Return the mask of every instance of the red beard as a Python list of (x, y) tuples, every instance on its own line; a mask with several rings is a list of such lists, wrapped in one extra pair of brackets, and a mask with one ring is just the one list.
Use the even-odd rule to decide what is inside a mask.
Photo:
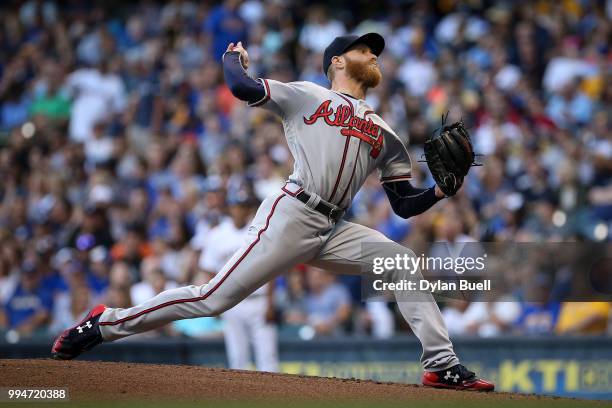
[(356, 62), (345, 55), (346, 64), (346, 68), (348, 76), (361, 83), (365, 89), (376, 87), (382, 79), (382, 74), (378, 66), (370, 62), (364, 63)]

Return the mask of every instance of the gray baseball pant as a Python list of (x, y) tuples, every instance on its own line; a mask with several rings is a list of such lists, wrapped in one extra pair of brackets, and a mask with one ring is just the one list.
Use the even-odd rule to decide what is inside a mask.
[[(268, 197), (260, 206), (249, 229), (245, 244), (232, 257), (217, 275), (207, 284), (200, 286), (191, 285), (166, 291), (139, 305), (127, 309), (109, 308), (104, 311), (99, 320), (101, 333), (105, 341), (111, 341), (159, 327), (176, 320), (217, 315), (231, 308), (262, 285), (300, 263), (307, 263), (336, 273), (363, 274), (364, 259), (372, 259), (372, 254), (362, 253), (362, 242), (378, 242), (396, 246), (396, 253), (413, 255), (410, 250), (390, 240), (380, 233), (367, 227), (342, 220), (335, 224), (327, 217), (313, 209), (321, 198), (317, 197), (306, 205), (294, 197), (296, 189), (284, 189), (281, 193)], [(439, 309), (430, 293), (421, 301), (398, 301), (399, 309), (423, 347), (421, 361), (425, 371), (434, 371), (451, 367), (459, 362), (455, 354)]]

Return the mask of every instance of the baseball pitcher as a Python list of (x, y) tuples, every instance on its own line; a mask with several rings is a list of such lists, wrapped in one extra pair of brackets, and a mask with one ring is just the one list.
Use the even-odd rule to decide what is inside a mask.
[[(207, 285), (188, 286), (163, 292), (144, 303), (127, 309), (108, 308), (103, 305), (96, 306), (79, 325), (60, 334), (53, 344), (52, 355), (59, 359), (71, 359), (99, 344), (156, 328), (175, 320), (216, 315), (228, 310), (265, 283), (299, 263), (306, 263), (338, 273), (364, 273), (363, 265), (375, 255), (362, 252), (362, 243), (384, 243), (395, 246), (397, 254), (413, 254), (410, 250), (391, 241), (379, 232), (343, 219), (344, 213), (369, 174), (377, 171), (394, 212), (405, 218), (420, 214), (445, 197), (454, 195), (461, 186), (474, 157), (468, 133), (460, 122), (444, 127), (441, 132), (426, 143), (425, 154), (436, 185), (425, 190), (411, 186), (411, 162), (404, 142), (364, 101), (367, 90), (377, 86), (382, 76), (377, 60), (384, 48), (384, 39), (379, 34), (370, 33), (362, 36), (350, 35), (338, 37), (325, 49), (322, 69), (331, 82), (331, 90), (309, 82), (284, 83), (266, 78), (253, 79), (247, 73), (249, 61), (247, 52), (241, 43), (229, 45), (223, 57), (223, 66), (226, 83), (234, 95), (248, 104), (270, 110), (281, 117), (288, 144), (295, 161), (294, 171), (283, 188), (265, 199), (258, 210), (242, 247)], [(459, 363), (437, 305), (430, 294), (426, 301), (398, 302), (399, 309), (422, 344), (423, 385), (434, 387), (491, 391), (495, 385), (480, 378)]]

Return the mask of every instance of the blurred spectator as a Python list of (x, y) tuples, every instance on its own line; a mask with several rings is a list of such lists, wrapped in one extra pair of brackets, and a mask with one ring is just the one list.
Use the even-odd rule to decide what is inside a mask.
[(130, 287), (130, 298), (132, 304), (141, 304), (158, 294), (164, 291), (178, 287), (176, 282), (167, 280), (161, 269), (159, 260), (153, 257), (149, 257), (144, 259), (141, 265), (141, 271), (140, 275), (141, 281)]
[(552, 283), (544, 274), (536, 274), (528, 285), (525, 297), (527, 299), (522, 306), (521, 313), (515, 323), (515, 328), (520, 334), (535, 335), (543, 335), (552, 333), (557, 324), (561, 307), (561, 305), (557, 300), (551, 299)]
[(395, 324), (394, 317), (387, 303), (384, 299), (373, 299), (365, 302), (365, 307), (362, 314), (359, 316), (361, 320), (360, 323), (367, 332), (371, 333), (374, 338), (381, 339), (391, 338), (395, 333)]
[(105, 56), (100, 58), (100, 62), (96, 67), (79, 69), (70, 74), (67, 78), (66, 87), (73, 100), (69, 130), (71, 139), (77, 142), (86, 142), (92, 137), (95, 124), (99, 122), (113, 119), (113, 115), (120, 113), (126, 107), (126, 100), (124, 84), (118, 74), (120, 59)]
[(110, 287), (128, 289), (132, 286), (134, 281), (136, 281), (138, 275), (132, 275), (128, 264), (124, 262), (114, 262), (111, 268), (110, 273)]
[(115, 142), (111, 136), (106, 132), (107, 128), (106, 123), (102, 121), (99, 121), (93, 124), (90, 138), (85, 141), (84, 146), (84, 150), (86, 162), (86, 166), (93, 171), (96, 167), (108, 164), (112, 158), (113, 159), (116, 153), (116, 149)]
[(51, 60), (47, 62), (47, 71), (43, 78), (37, 85), (36, 93), (30, 109), (30, 115), (35, 118), (43, 118), (59, 124), (61, 124), (69, 119), (70, 115), (71, 107), (70, 101), (65, 91), (61, 86), (62, 75), (61, 68), (56, 62)]
[(298, 265), (285, 275), (284, 284), (284, 290), (280, 291), (278, 296), (280, 299), (279, 304), (281, 308), (283, 316), (283, 327), (289, 331), (293, 331), (292, 329), (298, 328), (304, 321), (303, 309), (305, 294), (306, 296), (305, 271), (306, 267), (303, 265)]
[(73, 233), (71, 243), (75, 247), (83, 254), (88, 254), (86, 252), (99, 245), (109, 248), (113, 244), (113, 239), (110, 233), (108, 219), (106, 210), (100, 206), (93, 204), (87, 204), (83, 210), (82, 219), (77, 228)]
[(407, 60), (403, 63), (399, 69), (398, 74), (399, 79), (406, 85), (408, 93), (412, 96), (423, 97), (435, 82), (437, 72), (432, 61), (426, 53), (425, 46), (425, 31), (420, 27), (415, 30), (411, 37), (411, 54)]
[(578, 125), (585, 125), (590, 121), (593, 113), (593, 104), (590, 98), (578, 90), (579, 81), (573, 80), (562, 87), (557, 93), (552, 96), (547, 107), (547, 113), (552, 118), (556, 125), (562, 128), (574, 128)]
[(130, 292), (129, 288), (122, 287), (116, 286), (110, 286), (107, 292), (106, 298), (103, 303), (109, 307), (116, 308), (128, 308), (132, 306), (130, 296)]
[(104, 246), (97, 246), (90, 251), (89, 256), (89, 271), (87, 279), (90, 287), (94, 293), (98, 295), (104, 292), (109, 285), (110, 275), (110, 269), (108, 251)]
[(152, 254), (152, 250), (145, 236), (145, 231), (144, 226), (137, 224), (133, 224), (128, 226), (123, 238), (112, 247), (111, 252), (111, 256), (114, 261), (122, 261), (127, 263), (131, 268), (138, 269), (142, 260), (143, 259)]
[(24, 264), (22, 269), (21, 278), (18, 284), (3, 306), (4, 315), (0, 320), (5, 328), (15, 330), (22, 336), (29, 336), (38, 331), (44, 330), (45, 326), (49, 321), (53, 306), (53, 300), (52, 293), (41, 284), (41, 276), (34, 266), (30, 264)]
[(93, 305), (91, 291), (86, 285), (81, 284), (71, 287), (69, 292), (57, 300), (53, 312), (52, 322), (49, 327), (49, 331), (50, 335), (54, 335), (73, 326), (83, 319)]
[(475, 335), (482, 337), (490, 337), (499, 336), (511, 333), (513, 325), (521, 313), (521, 308), (519, 303), (510, 298), (502, 298), (495, 302), (488, 302), (482, 301), (470, 302), (458, 299), (454, 299), (448, 302), (447, 306), (442, 309), (442, 315), (450, 335), (460, 335), (464, 336)]
[(347, 289), (343, 286), (337, 283), (333, 275), (321, 269), (313, 267), (308, 267), (306, 274), (308, 292), (303, 299), (303, 316), (301, 316), (302, 322), (313, 328), (316, 335), (324, 336), (329, 335), (337, 335), (344, 332), (344, 326), (349, 318), (351, 312), (350, 295)]
[(0, 101), (2, 102), (0, 112), (0, 129), (6, 130), (14, 128), (22, 124), (27, 120), (31, 102), (27, 94), (23, 88), (24, 84), (13, 82), (3, 90), (0, 96)]
[(227, 48), (227, 44), (231, 42), (236, 43), (247, 38), (247, 25), (240, 15), (238, 8), (240, 2), (236, 0), (225, 0), (222, 4), (214, 8), (203, 24), (203, 30), (212, 34), (212, 53), (215, 61), (219, 61)]
[(334, 38), (345, 33), (345, 28), (342, 22), (330, 18), (325, 6), (321, 5), (313, 5), (309, 10), (306, 20), (299, 37), (299, 43), (306, 49), (321, 54)]

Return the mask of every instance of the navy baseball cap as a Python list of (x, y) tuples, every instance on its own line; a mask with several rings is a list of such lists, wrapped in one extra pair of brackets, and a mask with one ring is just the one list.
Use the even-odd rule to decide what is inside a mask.
[(378, 56), (381, 54), (385, 46), (385, 42), (383, 37), (379, 33), (368, 33), (361, 36), (355, 35), (348, 35), (336, 37), (329, 46), (325, 49), (323, 59), (323, 71), (326, 76), (332, 59), (335, 56), (340, 56), (353, 46), (359, 44), (364, 44), (370, 47), (373, 53)]

